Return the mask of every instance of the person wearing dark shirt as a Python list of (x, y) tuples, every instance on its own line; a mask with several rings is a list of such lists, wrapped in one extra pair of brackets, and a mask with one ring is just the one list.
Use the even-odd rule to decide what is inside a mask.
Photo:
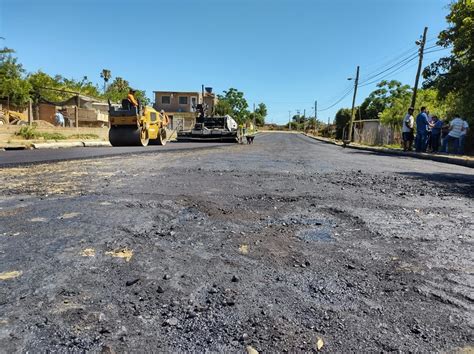
[(443, 121), (439, 120), (437, 116), (433, 116), (432, 119), (431, 138), (432, 153), (437, 153), (439, 150), (441, 136), (441, 132), (443, 125)]
[(425, 152), (427, 144), (428, 130), (431, 125), (429, 122), (428, 117), (426, 111), (426, 107), (421, 107), (420, 112), (417, 117), (416, 120), (417, 131), (415, 145), (416, 143), (416, 152)]

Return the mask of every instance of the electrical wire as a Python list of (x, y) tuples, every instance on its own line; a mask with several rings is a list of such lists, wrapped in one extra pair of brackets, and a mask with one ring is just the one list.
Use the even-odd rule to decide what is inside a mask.
[[(385, 68), (386, 65), (381, 67), (378, 69), (369, 73), (367, 77), (363, 78), (360, 82), (361, 84), (365, 83), (386, 72), (398, 66), (410, 61), (412, 58), (419, 55), (419, 51), (415, 52), (417, 53), (412, 53), (412, 54), (402, 59), (389, 67)], [(390, 61), (387, 64), (399, 59), (399, 58), (403, 57), (406, 53), (411, 52), (413, 51), (414, 47), (411, 47), (411, 48)], [(426, 50), (433, 49), (433, 48), (442, 47), (436, 44), (436, 45), (431, 46), (424, 49)], [(426, 41), (427, 42), (435, 40), (437, 38), (433, 38)], [(445, 50), (446, 46), (441, 49), (437, 50), (436, 51)], [(374, 73), (381, 69), (385, 69), (375, 74)], [(429, 52), (425, 52), (427, 53), (431, 53), (435, 51), (431, 51)]]
[(411, 53), (417, 49), (417, 46), (411, 46), (410, 48), (404, 51), (394, 58), (391, 59), (385, 62), (381, 65), (375, 69), (371, 71), (367, 74), (368, 76), (372, 75), (380, 70), (382, 70), (394, 62), (405, 56), (409, 53)]
[(340, 96), (344, 95), (348, 90), (352, 90), (353, 86), (352, 82), (351, 84), (348, 85), (342, 90), (325, 101), (323, 102), (322, 103), (323, 107), (325, 102), (332, 102), (340, 98)]
[(417, 56), (416, 56), (412, 58), (388, 73), (382, 77), (377, 79), (373, 81), (367, 82), (362, 83), (359, 87), (364, 87), (381, 81), (395, 74), (396, 73), (400, 72), (400, 70), (414, 60), (417, 59)]
[(318, 109), (318, 112), (322, 112), (328, 110), (332, 108), (342, 101), (345, 98), (352, 92), (352, 86), (343, 96), (331, 105), (327, 107), (320, 109)]
[(442, 48), (438, 49), (429, 51), (425, 51), (424, 54), (434, 53), (435, 52), (439, 52), (445, 50), (450, 49), (452, 48)]
[(360, 84), (363, 84), (393, 69), (405, 64), (405, 63), (409, 62), (415, 58), (418, 57), (418, 53), (412, 53), (412, 54), (408, 56), (387, 68), (376, 74), (370, 76), (360, 81)]

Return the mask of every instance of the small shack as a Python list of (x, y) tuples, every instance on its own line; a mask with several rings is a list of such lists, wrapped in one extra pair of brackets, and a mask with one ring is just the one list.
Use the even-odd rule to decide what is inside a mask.
[(54, 102), (48, 101), (42, 98), (38, 107), (38, 119), (54, 124), (55, 124), (55, 120), (54, 116), (57, 110), (60, 110), (64, 116), (66, 121), (66, 126), (99, 127), (108, 126), (108, 103), (94, 98), (82, 95), (75, 95), (67, 100), (60, 102)]

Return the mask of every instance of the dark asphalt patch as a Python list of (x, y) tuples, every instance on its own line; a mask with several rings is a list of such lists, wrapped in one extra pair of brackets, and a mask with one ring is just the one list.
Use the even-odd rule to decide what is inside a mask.
[[(3, 188), (0, 193), (0, 243), (1, 271), (19, 271), (22, 275), (0, 283), (0, 347), (7, 352), (29, 351), (202, 352), (240, 352), (249, 346), (263, 352), (314, 352), (318, 337), (323, 340), (327, 352), (448, 351), (470, 346), (473, 331), (469, 323), (472, 285), (470, 247), (473, 238), (472, 199), (461, 193), (465, 181), (450, 180), (450, 190), (428, 174), (467, 173), (465, 169), (439, 164), (396, 160), (384, 157), (349, 154), (331, 146), (309, 144), (288, 134), (268, 134), (249, 146), (233, 146), (190, 154), (169, 154), (170, 160), (153, 153), (142, 159), (134, 156), (90, 162), (47, 164), (25, 168), (0, 170)], [(310, 230), (329, 230), (335, 241), (305, 240), (298, 235)], [(128, 249), (133, 257), (113, 257)], [(422, 170), (427, 176), (402, 175)]]

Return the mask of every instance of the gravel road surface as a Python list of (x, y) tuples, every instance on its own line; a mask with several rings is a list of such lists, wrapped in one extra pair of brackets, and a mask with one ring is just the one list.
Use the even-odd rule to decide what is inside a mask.
[(0, 169), (0, 352), (90, 351), (110, 353), (155, 351), (232, 352), (354, 352), (419, 352), (472, 350), (474, 318), (473, 206), (474, 170), (436, 162), (370, 153), (325, 144), (297, 134), (264, 133), (256, 138), (254, 145), (235, 145), (204, 149), (128, 155), (86, 160), (65, 161)]

